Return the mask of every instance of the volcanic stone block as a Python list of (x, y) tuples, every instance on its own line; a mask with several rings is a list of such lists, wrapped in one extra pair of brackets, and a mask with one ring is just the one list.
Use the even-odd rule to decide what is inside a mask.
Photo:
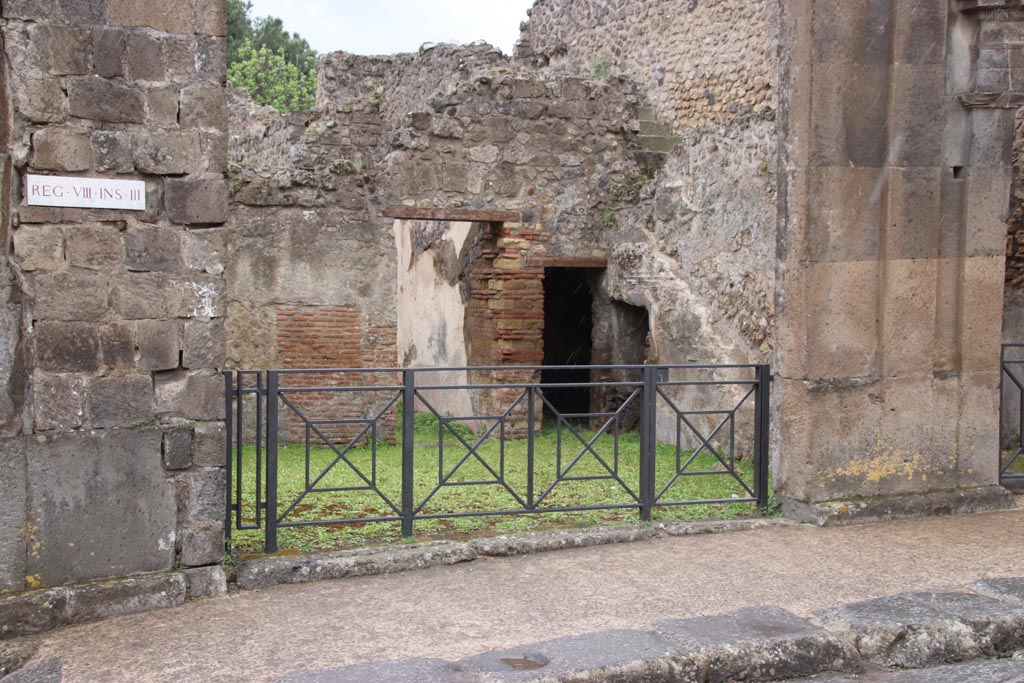
[[(213, 522), (196, 523), (188, 526), (182, 532), (181, 554), (180, 559), (183, 565), (193, 567), (217, 564), (223, 560), (225, 549), (223, 520)], [(218, 497), (213, 495), (215, 501)]]
[(709, 679), (711, 683), (738, 680), (764, 680), (814, 674), (823, 670), (856, 671), (860, 669), (860, 659), (855, 650), (835, 636), (778, 607), (760, 606), (717, 616), (657, 622), (654, 627), (660, 636), (677, 645), (681, 651), (708, 661)]
[(67, 257), (70, 264), (75, 267), (93, 270), (107, 270), (115, 267), (120, 264), (123, 258), (121, 236), (121, 231), (114, 227), (102, 225), (95, 226), (76, 226), (67, 233)]
[(192, 8), (192, 3), (175, 0), (171, 2), (139, 2), (139, 0), (107, 0), (107, 18), (111, 24), (130, 27), (147, 27), (168, 33), (191, 34), (195, 29)]
[(177, 86), (164, 86), (162, 87), (151, 87), (146, 90), (147, 112), (147, 121), (151, 125), (172, 127), (177, 125), (179, 109), (179, 90)]
[(72, 79), (69, 89), (70, 112), (72, 116), (107, 122), (140, 123), (145, 121), (144, 99), (142, 91), (135, 87), (122, 85), (97, 76)]
[(227, 99), (225, 90), (218, 85), (202, 84), (195, 84), (181, 89), (181, 126), (203, 128), (216, 131), (225, 130), (228, 119)]
[(180, 263), (180, 240), (179, 233), (172, 229), (152, 227), (141, 227), (128, 230), (125, 234), (125, 264), (128, 270), (137, 271), (176, 271)]
[(877, 95), (889, 91), (889, 69), (886, 64), (831, 64), (816, 66), (812, 87), (811, 107), (815, 114), (811, 135), (811, 161), (815, 166), (852, 167), (881, 167), (887, 158), (889, 137), (886, 133), (888, 121), (887, 106), (877, 106)]
[[(186, 528), (208, 523), (222, 526), (224, 515), (224, 496), (225, 474), (224, 469), (199, 469), (180, 473), (175, 480), (179, 524)], [(223, 546), (222, 544), (216, 560), (222, 558)]]
[(137, 339), (139, 354), (138, 363), (139, 369), (153, 371), (177, 369), (179, 362), (181, 345), (180, 340), (179, 325), (176, 320), (157, 320), (155, 321), (140, 321), (137, 326)]
[(89, 134), (78, 133), (62, 128), (48, 128), (33, 134), (32, 139), (33, 150), (32, 167), (38, 170), (50, 170), (70, 172), (91, 169), (93, 152)]
[(132, 32), (128, 39), (127, 52), (128, 56), (127, 63), (130, 78), (137, 81), (162, 81), (165, 76), (165, 63), (161, 48), (163, 40), (154, 35), (138, 32)]
[(199, 229), (187, 231), (183, 236), (182, 255), (184, 263), (190, 269), (213, 275), (219, 275), (224, 272), (224, 259), (227, 250), (225, 230), (221, 228), (214, 228), (210, 229)]
[(64, 26), (48, 23), (38, 25), (31, 33), (30, 42), (38, 65), (52, 75), (81, 75), (89, 72), (89, 32), (76, 26)]
[(11, 84), (15, 109), (28, 120), (34, 122), (59, 122), (65, 119), (68, 109), (68, 98), (61, 86), (60, 80), (56, 78), (15, 78)]
[(223, 388), (223, 380), (220, 375), (202, 372), (180, 370), (156, 375), (156, 411), (163, 415), (175, 416), (198, 420), (221, 420), (224, 409)]
[(92, 36), (94, 68), (96, 74), (105, 78), (119, 77), (124, 75), (124, 67), (123, 60), (127, 45), (127, 33), (120, 29), (103, 26), (94, 29)]
[(152, 420), (154, 415), (153, 404), (153, 388), (152, 381), (148, 376), (138, 375), (98, 377), (90, 382), (88, 402), (90, 421), (94, 427), (107, 428), (137, 425)]
[(56, 0), (7, 0), (2, 7), (2, 17), (9, 18), (35, 20), (48, 20), (54, 17), (56, 10)]
[(40, 322), (34, 326), (35, 355), (38, 367), (44, 370), (59, 372), (84, 372), (96, 370), (99, 366), (99, 335), (96, 326), (84, 323)]
[(171, 470), (177, 470), (186, 469), (192, 465), (192, 430), (186, 426), (179, 426), (164, 431), (162, 448), (164, 468)]
[(195, 33), (203, 35), (222, 37), (226, 36), (227, 29), (226, 4), (217, 2), (211, 3), (204, 2), (195, 4)]
[(200, 142), (197, 133), (170, 132), (136, 136), (134, 147), (134, 164), (140, 172), (159, 175), (178, 174), (185, 174), (198, 168), (201, 158)]
[(874, 260), (813, 264), (808, 269), (808, 294), (810, 306), (816, 313), (809, 322), (807, 333), (807, 352), (808, 374), (810, 379), (824, 379), (874, 376), (880, 371), (876, 366), (876, 352), (878, 344), (878, 264)]
[(222, 368), (225, 362), (226, 344), (226, 338), (223, 318), (206, 321), (187, 321), (184, 326), (184, 353), (182, 363), (184, 367), (193, 369), (216, 368)]
[(942, 222), (943, 178), (950, 171), (939, 167), (891, 168), (888, 198), (888, 227), (886, 232), (887, 256), (891, 259), (933, 259), (938, 257)]
[(201, 422), (196, 424), (194, 428), (193, 463), (199, 467), (225, 467), (225, 424), (221, 422)]
[(701, 662), (677, 656), (677, 647), (665, 640), (648, 632), (627, 630), (612, 630), (578, 636), (561, 638), (530, 644), (507, 650), (491, 652), (461, 660), (455, 663), (456, 670), (497, 678), (502, 681), (528, 681), (543, 677), (547, 680), (671, 680), (704, 680)]
[(173, 83), (190, 83), (196, 80), (197, 44), (193, 36), (186, 37), (171, 36), (163, 40), (161, 46), (162, 58), (166, 68), (166, 80)]
[(184, 571), (186, 582), (187, 598), (192, 599), (214, 597), (221, 597), (227, 595), (227, 583), (224, 569), (217, 565), (188, 569)]
[(69, 587), (68, 622), (72, 624), (88, 622), (120, 615), (181, 605), (184, 601), (186, 592), (186, 580), (181, 572), (126, 578)]
[(23, 271), (51, 271), (59, 269), (62, 264), (64, 255), (64, 233), (59, 227), (23, 225), (14, 232), (14, 259)]
[(39, 431), (59, 430), (64, 431), (82, 426), (83, 421), (86, 386), (83, 377), (63, 374), (53, 375), (37, 372), (33, 376), (33, 413), (35, 429)]
[[(881, 194), (877, 192), (878, 182), (878, 170), (874, 168), (841, 168), (818, 168), (811, 178), (809, 190), (810, 196), (806, 226), (807, 253), (812, 262), (845, 261), (877, 258), (880, 246), (880, 231), (884, 206)], [(845, 189), (841, 194), (834, 191), (839, 185)]]
[(182, 224), (214, 224), (226, 222), (228, 217), (228, 183), (222, 178), (196, 180), (175, 178), (167, 180), (165, 203), (168, 217), (172, 222)]
[(95, 24), (102, 23), (105, 19), (107, 0), (57, 0), (57, 7), (59, 15), (65, 22), (72, 24)]
[(198, 39), (196, 62), (198, 79), (219, 83), (223, 81), (227, 63), (226, 39), (219, 37), (211, 37)]
[[(973, 257), (965, 259), (962, 265), (962, 315), (961, 338), (969, 341), (961, 346), (961, 369), (965, 372), (989, 372), (998, 367), (1000, 349), (1005, 260), (1003, 256)], [(997, 415), (993, 414), (988, 422), (997, 423)]]
[(132, 137), (130, 133), (117, 131), (98, 131), (93, 133), (92, 140), (96, 170), (100, 172), (112, 171), (118, 173), (128, 173), (133, 170), (132, 149)]
[(150, 273), (128, 273), (115, 284), (111, 296), (111, 307), (121, 317), (127, 319), (162, 319), (167, 317), (170, 310), (176, 306), (175, 302), (177, 295), (174, 282), (164, 274)]
[[(20, 437), (0, 440), (0, 592), (23, 590), (25, 585), (26, 528), (26, 488), (24, 440)], [(0, 625), (5, 621), (0, 618)]]
[(397, 683), (476, 683), (480, 680), (477, 676), (458, 671), (447, 661), (435, 659), (410, 659), (404, 660), (376, 662), (318, 671), (293, 674), (276, 679), (275, 683), (364, 683), (368, 681), (388, 681)]
[(930, 381), (934, 368), (935, 345), (936, 293), (937, 263), (935, 259), (889, 259), (886, 264), (886, 286), (884, 291), (883, 342), (885, 350), (885, 375), (912, 376), (926, 376)]
[(1009, 604), (1016, 607), (1024, 607), (1024, 577), (1007, 577), (1005, 578), (985, 579), (974, 582), (968, 586), (974, 592)]
[(100, 331), (101, 358), (104, 365), (114, 368), (129, 368), (135, 366), (135, 356), (136, 340), (134, 328), (130, 324), (118, 322), (102, 327)]
[(27, 573), (37, 575), (43, 585), (55, 585), (115, 575), (167, 570), (173, 562), (176, 510), (173, 488), (160, 462), (160, 429), (132, 430), (105, 429), (91, 432), (79, 432), (28, 440), (27, 447), (30, 521), (36, 529), (34, 551), (29, 553)]
[[(0, 677), (6, 676), (21, 668), (38, 651), (38, 641), (29, 637), (0, 640)], [(15, 680), (9, 677), (8, 681)]]
[[(68, 594), (66, 588), (56, 588), (48, 590), (34, 591), (7, 596), (0, 596), (0, 637), (7, 637), (19, 635), (29, 635), (52, 629), (67, 622)], [(10, 680), (9, 676), (3, 680)]]

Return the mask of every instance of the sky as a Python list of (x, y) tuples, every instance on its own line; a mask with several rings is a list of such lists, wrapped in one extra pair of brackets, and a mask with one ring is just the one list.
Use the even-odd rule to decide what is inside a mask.
[(533, 6), (534, 0), (252, 0), (252, 18), (270, 15), (282, 18), (285, 30), (300, 34), (319, 53), (341, 50), (359, 54), (393, 54), (399, 52), (416, 52), (423, 43), (453, 42), (462, 43), (485, 40), (510, 55), (518, 35), (520, 22), (527, 19), (526, 10)]

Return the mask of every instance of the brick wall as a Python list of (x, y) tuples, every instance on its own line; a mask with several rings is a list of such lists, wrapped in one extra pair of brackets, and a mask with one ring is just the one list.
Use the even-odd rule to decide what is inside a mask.
[[(276, 308), (278, 356), (283, 369), (389, 368), (396, 365), (397, 344), (395, 327), (391, 325), (379, 326), (365, 320), (361, 308), (336, 306), (280, 306)], [(308, 420), (334, 420), (372, 417), (379, 413), (395, 392), (325, 392), (289, 394), (288, 398)], [(325, 373), (282, 376), (282, 386), (324, 387), (365, 386), (401, 383), (397, 373)], [(319, 429), (325, 438), (333, 443), (346, 443), (363, 428), (357, 425), (322, 425)], [(294, 410), (282, 404), (280, 408), (287, 421), (287, 431), (283, 434), (288, 440), (299, 441), (305, 438), (305, 423)], [(390, 439), (394, 436), (395, 413), (392, 409), (379, 426), (381, 438)], [(313, 432), (311, 439), (314, 444), (323, 440)]]

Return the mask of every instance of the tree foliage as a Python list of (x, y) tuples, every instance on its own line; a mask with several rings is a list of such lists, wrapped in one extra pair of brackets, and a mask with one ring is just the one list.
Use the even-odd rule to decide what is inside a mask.
[(281, 48), (274, 52), (265, 46), (257, 47), (247, 41), (239, 48), (237, 61), (228, 67), (228, 82), (235, 86), (245, 88), (254, 100), (262, 104), (272, 106), (282, 112), (287, 112), (313, 108), (315, 104), (316, 74), (314, 69), (302, 71), (295, 65), (288, 62)]
[(272, 106), (283, 112), (311, 108), (315, 103), (316, 73), (316, 53), (302, 37), (284, 30), (282, 20), (270, 16), (253, 19), (249, 16), (253, 5), (247, 0), (227, 0), (228, 83), (246, 89), (254, 100), (262, 104)]

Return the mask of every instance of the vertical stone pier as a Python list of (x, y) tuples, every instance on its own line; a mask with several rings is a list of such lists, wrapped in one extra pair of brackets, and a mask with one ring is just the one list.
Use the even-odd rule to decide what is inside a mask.
[(1005, 223), (1009, 199), (1014, 112), (1024, 80), (1019, 42), (1024, 33), (1021, 2), (857, 0), (839, 3), (816, 0), (783, 1), (777, 291), (775, 483), (790, 512), (820, 522), (915, 513), (992, 508), (1008, 504), (1008, 494), (998, 486), (998, 386), (1003, 287)]

